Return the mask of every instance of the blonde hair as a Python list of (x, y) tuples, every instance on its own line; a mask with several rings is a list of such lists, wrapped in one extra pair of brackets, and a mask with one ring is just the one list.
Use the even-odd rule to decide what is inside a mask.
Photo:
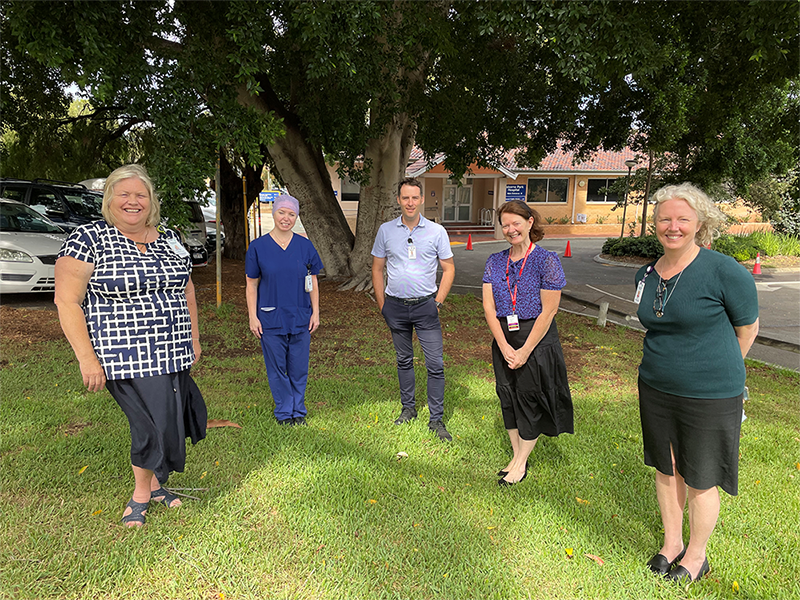
[(708, 246), (712, 241), (720, 236), (720, 229), (727, 221), (726, 216), (718, 209), (707, 195), (702, 190), (690, 183), (686, 182), (678, 185), (669, 185), (661, 188), (655, 192), (651, 198), (655, 205), (653, 212), (653, 220), (656, 221), (660, 204), (671, 199), (678, 199), (683, 200), (694, 210), (697, 215), (700, 227), (695, 236), (695, 243), (700, 246)]
[(138, 164), (128, 164), (115, 169), (107, 178), (104, 186), (102, 208), (101, 212), (106, 222), (110, 225), (115, 225), (113, 217), (109, 206), (114, 193), (114, 186), (121, 181), (126, 179), (135, 178), (139, 179), (145, 186), (148, 192), (150, 203), (150, 208), (145, 224), (148, 226), (155, 226), (159, 224), (161, 219), (160, 214), (160, 204), (155, 192), (153, 184), (144, 167)]

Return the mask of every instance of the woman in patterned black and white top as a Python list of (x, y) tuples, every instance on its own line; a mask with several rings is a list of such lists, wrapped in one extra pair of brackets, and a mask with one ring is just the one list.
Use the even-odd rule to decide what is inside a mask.
[(126, 526), (143, 526), (150, 499), (171, 508), (181, 505), (180, 499), (163, 488), (171, 471), (182, 471), (186, 460), (185, 438), (189, 435), (194, 443), (205, 437), (206, 411), (202, 397), (190, 376), (190, 367), (201, 356), (195, 295), (191, 277), (191, 259), (176, 233), (159, 226), (160, 209), (153, 185), (143, 166), (127, 164), (111, 173), (105, 184), (102, 213), (105, 219), (77, 228), (65, 241), (55, 267), (56, 288), (55, 297), (61, 326), (79, 361), (84, 384), (92, 392), (106, 387), (128, 417), (131, 433), (131, 460), (136, 486), (121, 519)]

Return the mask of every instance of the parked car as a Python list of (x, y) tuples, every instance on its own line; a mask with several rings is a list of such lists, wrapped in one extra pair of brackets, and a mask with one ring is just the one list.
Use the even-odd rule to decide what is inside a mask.
[(64, 230), (25, 204), (0, 197), (0, 293), (53, 292), (55, 288), (54, 267), (58, 253), (66, 236)]
[(26, 180), (4, 178), (0, 180), (0, 197), (18, 201), (37, 211), (68, 232), (79, 226), (102, 218), (102, 193), (92, 191), (80, 184), (42, 179)]

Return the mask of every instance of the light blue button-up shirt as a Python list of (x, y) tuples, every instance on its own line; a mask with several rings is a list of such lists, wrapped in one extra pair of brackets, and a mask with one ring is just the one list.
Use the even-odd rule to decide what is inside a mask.
[[(438, 261), (451, 258), (453, 254), (446, 229), (420, 215), (419, 223), (411, 230), (404, 224), (401, 217), (382, 224), (376, 237), (371, 253), (374, 257), (387, 259), (387, 268), (388, 278), (385, 294), (401, 298), (416, 298), (437, 293), (436, 278)], [(410, 259), (408, 249), (412, 244), (416, 249), (416, 259)]]

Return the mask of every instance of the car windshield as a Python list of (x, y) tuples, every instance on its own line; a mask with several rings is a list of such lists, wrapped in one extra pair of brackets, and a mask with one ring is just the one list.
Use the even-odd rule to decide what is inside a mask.
[(71, 211), (82, 217), (93, 220), (102, 218), (101, 212), (103, 195), (88, 191), (64, 191), (64, 196)]
[(0, 230), (6, 232), (27, 232), (50, 233), (63, 233), (62, 229), (45, 218), (37, 212), (24, 205), (2, 202), (0, 205)]

